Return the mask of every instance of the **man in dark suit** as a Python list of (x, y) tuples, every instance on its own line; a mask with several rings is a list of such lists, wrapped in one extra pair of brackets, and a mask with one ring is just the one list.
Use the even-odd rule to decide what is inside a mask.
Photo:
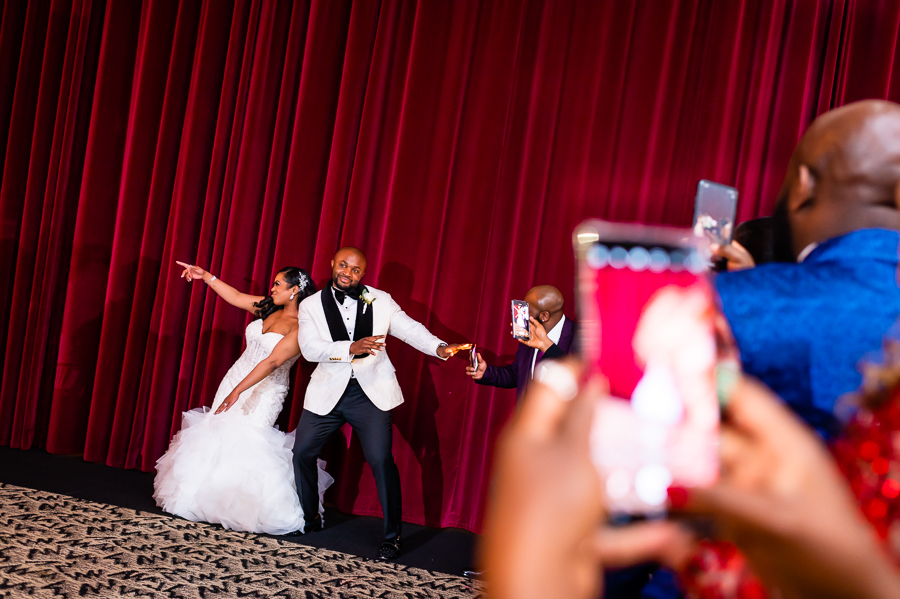
[(563, 357), (573, 350), (576, 333), (576, 321), (565, 317), (563, 312), (564, 298), (558, 289), (549, 285), (539, 285), (529, 290), (524, 297), (529, 306), (530, 324), (530, 339), (526, 341), (521, 340), (514, 361), (510, 364), (502, 367), (488, 366), (478, 353), (478, 368), (467, 367), (467, 373), (476, 383), (502, 388), (516, 388), (519, 398), (523, 393), (526, 385), (533, 377), (535, 365), (543, 359)]
[[(502, 367), (489, 366), (478, 353), (478, 369), (469, 366), (465, 371), (476, 383), (502, 388), (517, 388), (517, 399), (521, 398), (527, 385), (533, 377), (535, 366), (543, 359), (563, 357), (574, 350), (577, 326), (575, 321), (565, 317), (563, 312), (564, 298), (558, 289), (550, 285), (539, 285), (529, 290), (524, 299), (529, 304), (530, 337), (527, 341), (519, 340), (520, 345), (512, 363)], [(466, 569), (462, 574), (468, 578), (479, 579), (483, 573), (473, 569)]]

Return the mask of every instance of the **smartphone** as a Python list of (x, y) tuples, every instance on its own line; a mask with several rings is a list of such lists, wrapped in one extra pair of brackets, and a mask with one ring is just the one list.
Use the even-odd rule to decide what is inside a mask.
[(731, 242), (734, 230), (738, 192), (736, 188), (702, 179), (698, 184), (695, 202), (693, 229), (695, 236), (706, 238), (710, 242), (725, 245)]
[(477, 372), (479, 361), (478, 363), (477, 350), (477, 344), (473, 344), (470, 350), (470, 356), (469, 354), (470, 363), (471, 367)]
[(530, 323), (529, 318), (530, 314), (527, 302), (520, 300), (512, 300), (511, 305), (513, 338), (520, 340), (526, 341), (530, 339)]
[(705, 242), (686, 230), (589, 221), (576, 228), (574, 239), (577, 262), (577, 280), (582, 356), (589, 372), (602, 374), (609, 382), (609, 395), (598, 400), (591, 435), (591, 456), (602, 478), (605, 497), (613, 522), (636, 517), (663, 517), (669, 485), (676, 484), (687, 487), (711, 485), (718, 475), (718, 434), (719, 412), (715, 381), (717, 350), (714, 326), (715, 309), (711, 288), (705, 276), (709, 255)]

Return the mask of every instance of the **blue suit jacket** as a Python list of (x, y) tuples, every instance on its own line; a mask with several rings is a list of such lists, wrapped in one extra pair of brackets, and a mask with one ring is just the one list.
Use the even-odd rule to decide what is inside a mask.
[(900, 289), (898, 285), (898, 252), (900, 248), (900, 232), (868, 228), (827, 241), (818, 247), (800, 264), (771, 263), (749, 270), (719, 275), (715, 280), (724, 313), (734, 333), (746, 372), (760, 379), (776, 392), (803, 418), (827, 438), (835, 433), (838, 423), (833, 413), (835, 402), (841, 395), (856, 390), (862, 380), (856, 364), (869, 353), (880, 350), (883, 337), (900, 315)]
[[(531, 362), (534, 349), (520, 343), (514, 359), (512, 363), (503, 367), (496, 367), (488, 365), (481, 379), (474, 381), (479, 384), (503, 388), (516, 388), (518, 398), (522, 395), (527, 384), (531, 379)], [(577, 323), (566, 316), (558, 343), (553, 345), (544, 355), (542, 359), (558, 358), (566, 355), (574, 349), (574, 342), (576, 337)]]

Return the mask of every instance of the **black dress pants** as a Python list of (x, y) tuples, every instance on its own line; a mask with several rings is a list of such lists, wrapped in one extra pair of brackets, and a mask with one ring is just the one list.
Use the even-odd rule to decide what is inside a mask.
[(319, 415), (304, 409), (297, 427), (293, 456), (295, 479), (306, 523), (310, 523), (318, 512), (318, 488), (317, 459), (325, 442), (345, 423), (349, 423), (360, 440), (365, 458), (372, 470), (384, 516), (384, 535), (386, 541), (393, 541), (400, 536), (402, 511), (400, 477), (392, 453), (392, 424), (390, 412), (380, 410), (369, 400), (356, 379), (351, 379), (339, 401), (328, 415)]

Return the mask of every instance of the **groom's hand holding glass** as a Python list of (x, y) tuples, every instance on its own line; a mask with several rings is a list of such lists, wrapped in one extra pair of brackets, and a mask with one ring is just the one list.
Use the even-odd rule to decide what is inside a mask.
[(471, 349), (472, 345), (470, 342), (466, 344), (455, 344), (443, 345), (438, 348), (436, 354), (442, 359), (447, 359), (451, 357), (461, 350)]

